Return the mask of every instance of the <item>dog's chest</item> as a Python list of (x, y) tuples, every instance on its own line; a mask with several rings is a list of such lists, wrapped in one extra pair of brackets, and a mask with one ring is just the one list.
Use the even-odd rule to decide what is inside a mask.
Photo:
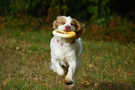
[(77, 55), (76, 51), (77, 47), (76, 42), (75, 42), (71, 44), (72, 43), (63, 42), (58, 39), (54, 37), (51, 42), (51, 54), (54, 59), (58, 61), (62, 64), (63, 64), (63, 65), (69, 61), (75, 60), (76, 58), (76, 53)]
[(69, 57), (73, 57), (74, 54), (72, 54), (72, 50), (71, 47), (69, 47), (62, 45), (63, 46), (58, 46), (56, 51), (55, 54), (58, 59), (57, 59), (60, 63), (62, 65), (67, 66), (68, 60), (69, 62)]
[(71, 53), (73, 50), (72, 46), (68, 45), (58, 45), (57, 48), (58, 50), (56, 51), (60, 51), (58, 52), (62, 55), (60, 56), (66, 56), (64, 57), (71, 55)]

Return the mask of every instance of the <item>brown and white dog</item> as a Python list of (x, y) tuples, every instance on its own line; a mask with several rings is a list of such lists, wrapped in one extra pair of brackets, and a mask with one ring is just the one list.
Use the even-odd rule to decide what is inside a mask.
[(51, 52), (51, 63), (50, 67), (55, 73), (56, 71), (58, 75), (63, 76), (64, 74), (64, 68), (62, 67), (66, 67), (68, 68), (67, 71), (66, 75), (65, 82), (67, 85), (74, 86), (75, 82), (75, 75), (78, 68), (80, 64), (80, 61), (82, 54), (83, 49), (81, 39), (80, 37), (83, 31), (83, 29), (82, 25), (79, 23), (80, 22), (70, 17), (62, 16), (58, 16), (56, 20), (53, 23), (53, 29), (58, 29), (63, 30), (67, 32), (72, 30), (73, 31), (76, 33), (76, 37), (74, 38), (63, 38), (54, 36), (51, 40), (50, 44)]

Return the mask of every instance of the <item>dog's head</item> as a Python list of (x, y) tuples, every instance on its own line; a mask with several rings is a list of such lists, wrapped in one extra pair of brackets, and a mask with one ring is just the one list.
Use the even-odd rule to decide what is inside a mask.
[(65, 31), (68, 32), (72, 30), (72, 31), (76, 32), (76, 37), (74, 38), (79, 38), (83, 32), (83, 28), (79, 21), (77, 21), (77, 20), (70, 17), (62, 16), (58, 16), (57, 18), (53, 23), (53, 29), (60, 29)]

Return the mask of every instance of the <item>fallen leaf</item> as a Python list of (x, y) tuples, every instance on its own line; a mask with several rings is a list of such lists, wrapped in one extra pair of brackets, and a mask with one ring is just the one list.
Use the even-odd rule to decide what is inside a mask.
[(17, 45), (16, 49), (19, 50), (19, 47)]
[(49, 86), (46, 82), (45, 85), (45, 87), (48, 87)]
[(7, 81), (3, 81), (2, 83), (5, 87), (7, 85)]
[(98, 83), (94, 83), (94, 87), (98, 87), (100, 85)]

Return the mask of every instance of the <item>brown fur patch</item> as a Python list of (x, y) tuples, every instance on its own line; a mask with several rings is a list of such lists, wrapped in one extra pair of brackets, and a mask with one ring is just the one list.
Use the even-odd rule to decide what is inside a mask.
[(76, 23), (72, 18), (72, 21), (69, 23), (74, 27), (76, 27)]
[(76, 32), (75, 30), (76, 34), (76, 39), (78, 39), (83, 33), (83, 29), (84, 31), (83, 27), (80, 22), (75, 19), (71, 20), (74, 22), (75, 22)]
[(67, 22), (66, 21), (64, 17), (62, 16), (58, 16), (57, 18), (53, 23), (53, 29), (57, 29), (58, 26), (63, 25)]

